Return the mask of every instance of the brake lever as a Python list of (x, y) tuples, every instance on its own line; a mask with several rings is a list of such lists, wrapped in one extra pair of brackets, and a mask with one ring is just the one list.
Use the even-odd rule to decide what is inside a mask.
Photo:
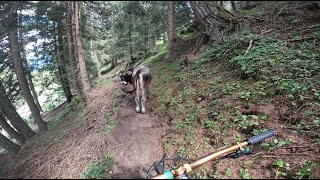
[(235, 159), (244, 155), (250, 155), (252, 154), (252, 150), (250, 149), (245, 149), (243, 150), (239, 149), (227, 155), (221, 157), (220, 159), (230, 158)]

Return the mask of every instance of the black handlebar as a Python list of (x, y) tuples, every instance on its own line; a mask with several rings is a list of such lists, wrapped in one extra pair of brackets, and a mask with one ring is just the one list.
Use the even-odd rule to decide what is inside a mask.
[(249, 145), (252, 145), (262, 141), (275, 135), (277, 133), (273, 130), (268, 130), (268, 131), (259, 135), (248, 138), (247, 141)]

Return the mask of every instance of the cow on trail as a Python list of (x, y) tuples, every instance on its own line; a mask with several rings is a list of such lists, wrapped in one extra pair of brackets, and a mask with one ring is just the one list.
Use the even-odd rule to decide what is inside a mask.
[[(140, 112), (140, 101), (141, 103), (141, 113), (145, 113), (146, 112), (145, 105), (148, 90), (151, 80), (151, 75), (150, 70), (148, 67), (144, 66), (135, 66), (126, 70), (121, 70), (120, 73), (121, 84), (124, 85), (128, 85), (128, 83), (132, 84), (133, 86), (133, 90), (131, 91), (126, 91), (122, 88), (121, 88), (124, 92), (129, 93), (130, 93), (134, 92), (136, 105), (136, 112)], [(125, 69), (127, 68), (128, 64), (127, 65)]]

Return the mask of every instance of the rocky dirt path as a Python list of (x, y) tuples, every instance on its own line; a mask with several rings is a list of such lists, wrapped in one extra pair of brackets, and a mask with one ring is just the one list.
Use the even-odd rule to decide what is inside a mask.
[(149, 98), (146, 105), (147, 113), (143, 114), (135, 112), (134, 94), (127, 94), (120, 90), (119, 81), (118, 77), (113, 78), (113, 85), (120, 92), (116, 99), (117, 108), (116, 125), (107, 138), (114, 148), (112, 148), (112, 153), (115, 161), (113, 178), (144, 178), (150, 166), (156, 161), (161, 159), (163, 155), (163, 149), (161, 143), (161, 136), (165, 131), (165, 121), (152, 115), (150, 111), (152, 98)]
[(112, 143), (115, 148), (111, 150), (115, 161), (113, 178), (144, 178), (148, 169), (156, 160), (160, 160), (163, 155), (163, 149), (160, 141), (161, 135), (164, 131), (161, 120), (159, 118), (153, 117), (150, 111), (150, 103), (147, 103), (147, 114), (135, 113), (135, 104), (133, 95), (128, 95), (122, 92), (117, 98), (118, 111), (116, 127), (114, 128), (109, 136), (110, 143)]

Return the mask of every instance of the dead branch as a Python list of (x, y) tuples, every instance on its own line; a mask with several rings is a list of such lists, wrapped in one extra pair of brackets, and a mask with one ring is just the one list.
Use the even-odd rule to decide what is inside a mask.
[[(294, 31), (306, 29), (312, 29), (320, 26), (320, 24), (314, 24), (316, 25), (312, 25), (304, 27), (294, 29)], [(282, 31), (287, 31), (292, 29), (295, 27), (291, 27), (289, 28)]]
[(245, 57), (246, 55), (250, 49), (251, 49), (253, 40), (250, 40), (249, 45), (244, 55)]
[(253, 17), (251, 16), (238, 14), (239, 16), (245, 18), (250, 19), (254, 19), (260, 21), (266, 21), (264, 19), (256, 18), (258, 17)]
[(257, 38), (262, 35), (266, 33), (268, 33), (275, 30), (276, 29), (271, 29), (269, 30), (261, 32), (258, 36), (257, 34), (256, 38)]
[(48, 148), (49, 150), (49, 148), (53, 143), (62, 138), (64, 137), (59, 137), (59, 138), (54, 140), (44, 149), (42, 153), (38, 159), (39, 161), (41, 159), (44, 154), (47, 150)]
[(282, 11), (284, 9), (289, 6), (287, 4), (285, 7), (281, 8), (279, 12), (278, 12), (274, 18), (278, 16)]
[(287, 40), (287, 42), (300, 41), (314, 39), (319, 39), (320, 37), (315, 36), (313, 37), (308, 37), (297, 39), (291, 39)]
[(315, 157), (319, 159), (320, 157), (317, 155), (315, 155), (307, 153), (269, 153), (265, 154), (259, 156), (261, 157), (268, 157), (272, 156), (270, 157), (274, 156), (272, 157), (285, 156), (310, 156)]
[(257, 40), (259, 37), (260, 36), (264, 34), (268, 33), (275, 30), (276, 29), (269, 29), (271, 30), (264, 31), (259, 34), (260, 35), (255, 35), (254, 39), (250, 40), (249, 45), (244, 55), (245, 57), (246, 55), (251, 48), (252, 46), (253, 40)]
[(286, 149), (299, 148), (307, 148), (311, 146), (292, 146), (290, 147), (279, 147), (282, 149)]
[(114, 149), (114, 148), (124, 145), (122, 144), (117, 144), (117, 145), (110, 147), (110, 149)]

